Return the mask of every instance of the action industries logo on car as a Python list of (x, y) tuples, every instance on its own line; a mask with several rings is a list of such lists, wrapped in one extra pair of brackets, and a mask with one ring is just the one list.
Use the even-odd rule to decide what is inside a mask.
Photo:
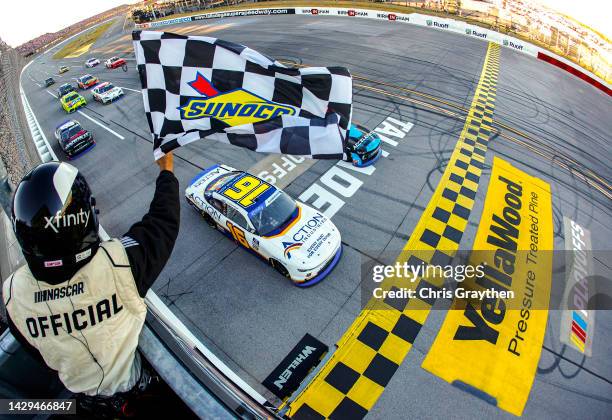
[(294, 242), (283, 242), (284, 251), (284, 255), (286, 259), (291, 259), (291, 255), (290, 252), (298, 249), (304, 244), (300, 242), (292, 243)]

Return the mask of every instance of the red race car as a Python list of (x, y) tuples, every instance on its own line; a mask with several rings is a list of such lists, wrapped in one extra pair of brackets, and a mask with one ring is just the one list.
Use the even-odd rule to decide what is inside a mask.
[(105, 61), (105, 64), (106, 68), (113, 69), (120, 67), (126, 64), (126, 61), (122, 58), (116, 57), (112, 57)]
[(77, 79), (77, 84), (80, 89), (87, 89), (99, 83), (99, 79), (89, 74), (87, 74)]

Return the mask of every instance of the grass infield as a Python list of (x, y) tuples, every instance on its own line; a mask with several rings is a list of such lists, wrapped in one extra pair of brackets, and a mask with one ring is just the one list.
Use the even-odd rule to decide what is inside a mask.
[(111, 20), (88, 31), (77, 37), (66, 45), (53, 55), (53, 58), (57, 59), (73, 57), (77, 57), (87, 52), (91, 46), (115, 21)]

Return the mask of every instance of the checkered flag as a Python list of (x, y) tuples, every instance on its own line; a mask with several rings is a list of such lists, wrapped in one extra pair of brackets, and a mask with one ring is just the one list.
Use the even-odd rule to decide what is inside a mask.
[(346, 159), (345, 142), (352, 112), (352, 78), (347, 68), (333, 67), (287, 68), (280, 63), (245, 46), (209, 37), (179, 35), (165, 32), (147, 31), (133, 31), (133, 38), (146, 115), (153, 138), (155, 160), (174, 149), (202, 138), (212, 139), (259, 152), (292, 154), (321, 159)]

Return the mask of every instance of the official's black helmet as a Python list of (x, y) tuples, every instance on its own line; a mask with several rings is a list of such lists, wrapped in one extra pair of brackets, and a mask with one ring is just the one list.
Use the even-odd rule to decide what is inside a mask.
[(21, 180), (14, 194), (12, 208), (12, 217), (15, 234), (28, 264), (37, 279), (37, 273), (62, 273), (68, 271), (74, 271), (91, 259), (97, 250), (100, 242), (98, 231), (99, 224), (95, 204), (95, 200), (85, 179), (79, 172), (77, 168), (67, 163), (54, 161), (37, 166)]

